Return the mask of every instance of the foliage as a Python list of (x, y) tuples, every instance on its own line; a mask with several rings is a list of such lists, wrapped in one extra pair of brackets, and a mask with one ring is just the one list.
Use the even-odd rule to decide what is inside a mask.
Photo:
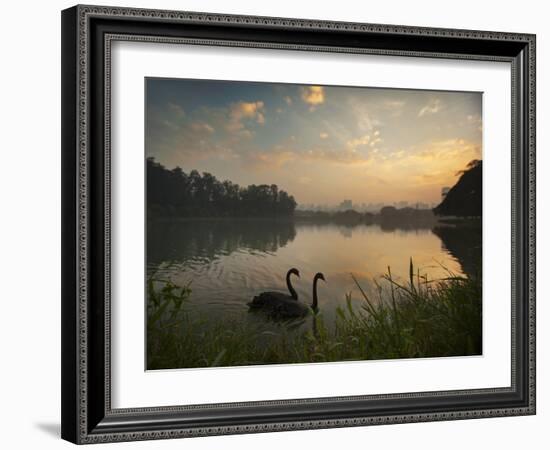
[(441, 203), (434, 210), (435, 215), (452, 216), (475, 217), (481, 217), (482, 213), (482, 161), (478, 160), (472, 160), (468, 165), (466, 170), (459, 172), (461, 175), (457, 183), (449, 191)]
[(152, 158), (147, 158), (147, 203), (149, 216), (204, 217), (259, 217), (292, 216), (297, 205), (295, 199), (284, 190), (279, 190), (278, 185), (251, 185), (247, 187), (242, 187), (228, 180), (220, 181), (210, 173), (205, 172), (201, 175), (196, 169), (187, 174), (179, 167), (169, 170)]
[(351, 309), (351, 297), (348, 296), (347, 309), (339, 308), (340, 321), (337, 325), (338, 334), (349, 339), (351, 335), (362, 342), (363, 351), (369, 359), (432, 357), (472, 355), (481, 354), (482, 336), (482, 324), (481, 277), (461, 277), (449, 272), (444, 279), (430, 281), (415, 270), (411, 258), (408, 283), (399, 283), (392, 276), (390, 266), (383, 278), (389, 285), (389, 295), (384, 295), (382, 286), (377, 283), (378, 299), (370, 299), (354, 277), (354, 280), (364, 300), (359, 313)]
[[(293, 363), (380, 359), (480, 355), (482, 350), (481, 307), (481, 278), (476, 276), (461, 277), (450, 273), (442, 280), (429, 280), (415, 269), (411, 258), (408, 282), (397, 282), (392, 276), (390, 267), (379, 283), (375, 280), (378, 298), (371, 298), (354, 277), (361, 299), (360, 308), (353, 306), (351, 293), (346, 296), (346, 306), (336, 308), (337, 318), (332, 328), (326, 325), (322, 313), (312, 314), (304, 319), (278, 323), (274, 330), (266, 330), (261, 322), (226, 319), (218, 322), (189, 315), (183, 306), (191, 293), (190, 287), (179, 288), (168, 281), (159, 291), (155, 289), (155, 281), (148, 282), (149, 302), (147, 352), (149, 369)], [(169, 305), (178, 306), (170, 313)], [(312, 325), (305, 332), (304, 323)]]
[[(147, 309), (147, 357), (148, 365), (154, 366), (162, 362), (162, 355), (167, 355), (174, 351), (179, 351), (176, 344), (176, 339), (169, 339), (169, 337), (178, 335), (174, 331), (180, 324), (183, 316), (185, 315), (183, 307), (191, 294), (190, 283), (182, 287), (177, 286), (170, 280), (162, 279), (152, 275), (147, 281), (147, 292), (148, 296)], [(156, 290), (155, 285), (161, 283), (161, 290)], [(160, 354), (160, 360), (157, 358)]]

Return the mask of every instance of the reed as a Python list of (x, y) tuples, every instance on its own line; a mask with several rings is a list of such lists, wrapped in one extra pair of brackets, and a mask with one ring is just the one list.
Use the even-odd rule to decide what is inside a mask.
[[(186, 305), (192, 293), (191, 285), (180, 287), (167, 280), (151, 278), (148, 282), (147, 365), (149, 369), (323, 362), (357, 360), (480, 355), (482, 351), (482, 327), (481, 276), (458, 276), (450, 272), (442, 279), (430, 280), (415, 267), (411, 258), (407, 282), (395, 280), (389, 266), (386, 274), (378, 280), (374, 280), (376, 294), (373, 299), (353, 275), (360, 301), (354, 305), (351, 292), (347, 294), (345, 306), (336, 308), (336, 320), (328, 327), (322, 313), (313, 314), (300, 321), (281, 322), (266, 331), (265, 323), (232, 319), (216, 321), (190, 313)], [(303, 320), (311, 325), (304, 331)]]

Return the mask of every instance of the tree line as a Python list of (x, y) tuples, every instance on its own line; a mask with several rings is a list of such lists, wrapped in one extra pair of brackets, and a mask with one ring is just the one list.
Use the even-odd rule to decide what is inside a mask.
[(297, 204), (294, 198), (276, 185), (250, 185), (246, 187), (242, 187), (228, 180), (220, 181), (213, 175), (207, 172), (200, 173), (196, 170), (192, 170), (187, 174), (179, 167), (169, 170), (150, 156), (147, 160), (146, 168), (147, 188), (147, 207), (149, 217), (157, 216), (191, 217), (260, 217), (293, 216)]

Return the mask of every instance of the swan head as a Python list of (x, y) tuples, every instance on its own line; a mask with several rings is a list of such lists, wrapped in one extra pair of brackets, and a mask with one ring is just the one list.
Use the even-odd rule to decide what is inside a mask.
[(288, 273), (289, 275), (292, 274), (297, 275), (295, 276), (300, 277), (300, 275), (299, 270), (295, 268), (291, 268)]
[(321, 273), (317, 273), (314, 278), (316, 279), (320, 279), (326, 282), (326, 281), (323, 274)]

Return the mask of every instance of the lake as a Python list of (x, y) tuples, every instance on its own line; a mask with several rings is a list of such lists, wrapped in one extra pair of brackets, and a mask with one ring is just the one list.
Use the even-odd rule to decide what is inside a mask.
[(299, 269), (301, 277), (292, 280), (301, 301), (311, 303), (313, 277), (318, 271), (324, 274), (327, 283), (318, 282), (319, 309), (329, 323), (334, 320), (336, 306), (345, 305), (346, 293), (351, 293), (352, 301), (359, 306), (361, 301), (358, 289), (352, 278), (352, 273), (366, 292), (375, 299), (377, 295), (375, 280), (380, 280), (390, 266), (393, 278), (407, 282), (409, 275), (409, 259), (413, 259), (415, 269), (432, 280), (448, 276), (450, 272), (461, 275), (475, 271), (481, 255), (481, 227), (464, 227), (442, 226), (431, 227), (363, 225), (352, 226), (284, 220), (254, 219), (222, 219), (200, 220), (165, 219), (149, 222), (147, 226), (147, 268), (149, 276), (153, 273), (169, 278), (175, 283), (183, 286), (190, 282), (192, 291), (188, 309), (206, 318), (223, 319), (230, 317), (251, 321), (265, 320), (248, 312), (247, 302), (260, 292), (272, 290), (287, 292), (285, 278), (287, 272), (292, 266)]

